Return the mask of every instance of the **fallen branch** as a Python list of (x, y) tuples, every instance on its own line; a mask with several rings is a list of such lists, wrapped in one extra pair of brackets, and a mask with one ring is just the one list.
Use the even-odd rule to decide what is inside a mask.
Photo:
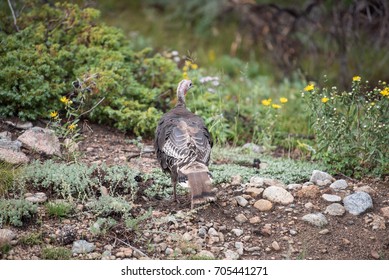
[(148, 259), (148, 256), (144, 253), (135, 247), (124, 241), (116, 237), (114, 237), (116, 242), (116, 240), (127, 246), (138, 253), (143, 257), (147, 257)]
[(14, 25), (16, 29), (18, 32), (20, 31), (18, 25), (17, 26), (17, 21), (12, 5), (10, 0), (8, 0), (8, 4), (10, 8), (14, 21)]

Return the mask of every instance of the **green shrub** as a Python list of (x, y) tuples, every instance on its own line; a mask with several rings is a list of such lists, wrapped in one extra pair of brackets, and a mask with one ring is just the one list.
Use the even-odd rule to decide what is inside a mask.
[(92, 234), (98, 236), (107, 234), (111, 228), (115, 226), (118, 223), (113, 218), (109, 217), (107, 218), (99, 218), (91, 225), (89, 229)]
[(68, 217), (73, 210), (73, 209), (72, 205), (66, 202), (48, 202), (45, 206), (49, 215), (57, 218), (64, 218)]
[(107, 165), (98, 166), (94, 165), (90, 166), (80, 163), (69, 164), (61, 163), (56, 163), (51, 160), (41, 163), (36, 161), (27, 166), (24, 171), (18, 178), (18, 187), (27, 187), (39, 190), (43, 189), (52, 193), (57, 197), (71, 200), (73, 197), (84, 201), (90, 198), (96, 197), (99, 192), (101, 187), (106, 187), (109, 191), (111, 195), (122, 194), (131, 194), (131, 199), (135, 199), (138, 188), (138, 184), (134, 178), (138, 175), (139, 171), (133, 170), (126, 166), (105, 166)]
[(0, 161), (0, 197), (4, 197), (8, 192), (8, 190), (12, 188), (14, 180), (15, 176), (16, 177), (20, 170), (19, 168), (16, 168), (10, 164), (5, 163)]
[(32, 204), (32, 203), (22, 199), (10, 199), (8, 200), (4, 199), (0, 199), (0, 226), (4, 224), (9, 224), (15, 226), (22, 226), (24, 222), (30, 219), (37, 213), (37, 209), (36, 205)]
[(38, 245), (43, 243), (43, 237), (41, 232), (36, 233), (32, 232), (22, 236), (19, 239), (19, 243), (22, 244), (29, 246), (31, 246)]
[(104, 195), (97, 199), (95, 199), (87, 203), (87, 207), (95, 214), (99, 216), (103, 216), (105, 217), (111, 215), (127, 215), (132, 208), (132, 204), (129, 202), (124, 199), (126, 198), (120, 197), (115, 197)]
[(105, 96), (104, 102), (90, 114), (91, 118), (100, 122), (114, 123), (119, 128), (147, 134), (153, 133), (156, 125), (154, 120), (160, 113), (156, 107), (158, 95), (167, 91), (173, 92), (179, 79), (179, 72), (172, 61), (158, 55), (154, 55), (149, 48), (135, 53), (121, 30), (107, 26), (99, 22), (100, 11), (90, 8), (81, 9), (75, 4), (63, 3), (41, 5), (39, 1), (30, 1), (19, 15), (18, 24), (20, 31), (16, 33), (11, 16), (1, 17), (0, 41), (4, 42), (0, 47), (0, 116), (17, 116), (23, 119), (35, 119), (39, 117), (48, 117), (50, 111), (61, 109), (60, 98), (64, 96), (70, 97), (73, 90), (71, 83), (79, 77), (95, 75), (95, 86), (89, 93), (87, 100), (92, 105)]
[(336, 87), (326, 87), (320, 88), (310, 85), (305, 88), (303, 95), (307, 101), (312, 117), (312, 124), (316, 139), (317, 147), (317, 152), (314, 157), (323, 161), (331, 169), (335, 172), (340, 172), (349, 176), (360, 177), (367, 174), (379, 175), (388, 174), (389, 167), (388, 148), (389, 123), (387, 116), (389, 109), (389, 89), (383, 81), (371, 90), (368, 81), (364, 82), (360, 76), (354, 76), (350, 91), (339, 92)]
[(63, 247), (51, 247), (49, 248), (44, 248), (42, 251), (41, 255), (42, 259), (49, 260), (69, 260), (71, 257), (72, 253), (70, 249)]

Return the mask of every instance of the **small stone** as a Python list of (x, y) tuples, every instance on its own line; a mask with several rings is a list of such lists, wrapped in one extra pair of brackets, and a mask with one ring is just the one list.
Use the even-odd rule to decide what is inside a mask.
[(12, 230), (6, 229), (0, 229), (0, 247), (4, 246), (2, 245), (10, 244), (12, 240), (16, 237), (16, 235)]
[(235, 218), (236, 221), (240, 223), (244, 223), (244, 222), (248, 221), (247, 217), (243, 214), (238, 214)]
[(248, 202), (244, 197), (240, 196), (236, 196), (235, 199), (237, 201), (238, 205), (242, 206), (243, 207), (247, 206)]
[(209, 251), (205, 250), (201, 250), (198, 254), (197, 252), (197, 256), (201, 258), (211, 259), (215, 259), (215, 257), (213, 253)]
[(250, 180), (250, 184), (253, 186), (258, 187), (262, 187), (264, 184), (264, 178), (256, 176), (252, 177)]
[(337, 203), (331, 203), (333, 204), (328, 205), (324, 213), (333, 216), (341, 216), (345, 213), (345, 209), (341, 204)]
[(182, 236), (183, 240), (187, 241), (191, 241), (193, 238), (192, 234), (188, 233), (190, 232), (185, 232)]
[(288, 231), (290, 232), (289, 233), (293, 236), (297, 235), (297, 231), (292, 229)]
[(275, 251), (279, 251), (281, 249), (277, 241), (273, 241), (271, 245), (272, 247)]
[(219, 236), (210, 236), (208, 240), (208, 244), (211, 245), (215, 243), (221, 242), (220, 241), (220, 240)]
[(86, 152), (91, 152), (95, 149), (92, 147), (87, 147), (86, 150)]
[(90, 243), (85, 240), (78, 240), (73, 243), (72, 252), (74, 254), (82, 254), (89, 253), (95, 250), (96, 246), (92, 243)]
[(131, 257), (133, 254), (134, 253), (132, 249), (130, 248), (124, 248), (123, 253), (125, 257)]
[(288, 188), (287, 187), (282, 181), (276, 179), (264, 178), (264, 184), (268, 186), (273, 186), (280, 187), (284, 189)]
[(383, 215), (385, 218), (389, 218), (389, 206), (385, 207), (382, 207), (380, 210)]
[(347, 196), (343, 199), (343, 203), (346, 210), (350, 213), (354, 215), (358, 215), (364, 213), (367, 209), (372, 208), (373, 208), (373, 203), (372, 199), (368, 193), (364, 192), (357, 192)]
[(355, 193), (356, 192), (360, 191), (361, 192), (365, 192), (371, 195), (375, 193), (374, 189), (367, 185), (363, 186), (354, 188)]
[(320, 180), (322, 181), (327, 180), (334, 181), (334, 178), (329, 174), (328, 173), (317, 170), (314, 170), (312, 173), (310, 180), (311, 183), (317, 184), (317, 181)]
[(235, 248), (237, 249), (237, 253), (240, 255), (244, 255), (243, 254), (244, 247), (242, 242), (235, 242)]
[(373, 250), (371, 250), (371, 256), (375, 259), (380, 259), (380, 256), (377, 251)]
[(31, 196), (29, 196), (25, 198), (26, 200), (31, 202), (34, 203), (42, 203), (47, 201), (47, 197), (45, 193), (41, 192), (37, 192), (39, 193), (36, 193)]
[(327, 179), (325, 180), (317, 180), (316, 185), (320, 187), (325, 187), (329, 186), (332, 182), (331, 180)]
[(304, 186), (297, 192), (297, 196), (299, 197), (306, 198), (315, 198), (320, 194), (320, 190), (318, 186), (314, 185), (310, 185), (308, 186)]
[(334, 190), (334, 191), (338, 191), (345, 190), (348, 186), (347, 182), (345, 180), (341, 179), (342, 180), (337, 180), (330, 185), (330, 188)]
[(259, 216), (255, 216), (251, 218), (250, 217), (249, 222), (251, 224), (257, 224), (261, 222), (261, 218)]
[(342, 240), (343, 244), (348, 245), (352, 243), (348, 240), (349, 239), (344, 238)]
[(239, 255), (238, 253), (231, 250), (226, 250), (228, 251), (224, 252), (225, 258), (225, 260), (237, 260), (239, 259)]
[(29, 158), (22, 152), (16, 151), (9, 149), (7, 149), (0, 147), (0, 161), (3, 161), (8, 163), (17, 165), (21, 164), (25, 164), (29, 162)]
[(231, 183), (229, 184), (234, 185), (240, 185), (242, 183), (242, 179), (241, 175), (233, 175), (235, 176), (231, 176)]
[(310, 209), (311, 209), (315, 206), (310, 202), (309, 202), (305, 204), (304, 207), (309, 210)]
[(287, 191), (284, 188), (276, 186), (270, 186), (264, 190), (263, 195), (264, 198), (267, 199), (272, 202), (279, 203), (285, 205), (292, 203), (294, 199), (292, 195)]
[(204, 238), (207, 234), (207, 228), (205, 227), (201, 227), (198, 231), (198, 235), (199, 237)]
[(243, 234), (243, 230), (241, 229), (232, 229), (231, 232), (233, 233), (238, 237), (242, 235)]
[(320, 231), (319, 230), (319, 234), (324, 235), (329, 233), (330, 231), (328, 229), (324, 229)]
[(249, 194), (251, 197), (256, 198), (258, 197), (263, 193), (264, 189), (262, 188), (250, 187), (245, 190), (245, 193)]
[(261, 200), (256, 201), (253, 206), (257, 209), (262, 212), (269, 211), (272, 209), (273, 205), (269, 200), (263, 199), (259, 199)]
[(341, 201), (341, 197), (337, 195), (325, 194), (323, 194), (322, 197), (325, 201), (330, 202), (339, 202)]
[(261, 230), (261, 234), (266, 237), (268, 237), (272, 234), (271, 225), (272, 224), (265, 224)]
[(172, 248), (168, 247), (167, 249), (166, 247), (165, 254), (169, 256), (170, 255), (174, 253), (174, 250)]
[[(0, 140), (7, 141), (9, 142), (12, 141), (12, 135), (11, 133), (7, 131), (2, 131), (4, 132), (0, 132)], [(1, 143), (0, 145), (1, 147)]]
[(328, 224), (328, 222), (325, 216), (321, 213), (311, 213), (313, 214), (308, 214), (303, 216), (302, 219), (304, 221), (308, 222), (308, 223), (318, 227), (320, 227), (324, 226)]
[(287, 186), (287, 190), (297, 190), (302, 188), (302, 185), (300, 184), (290, 184), (288, 185)]
[(216, 228), (211, 227), (210, 229), (209, 227), (208, 234), (214, 236), (218, 236), (218, 232), (214, 229)]
[(378, 215), (374, 214), (372, 214), (372, 221), (370, 222), (370, 226), (371, 224), (373, 230), (382, 230), (386, 229), (385, 220), (384, 218)]

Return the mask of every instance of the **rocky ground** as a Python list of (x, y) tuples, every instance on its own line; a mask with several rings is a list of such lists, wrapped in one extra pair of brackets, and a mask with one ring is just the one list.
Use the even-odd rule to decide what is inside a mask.
[[(159, 259), (194, 259), (198, 258), (233, 259), (389, 259), (389, 181), (368, 178), (358, 181), (348, 178), (333, 177), (325, 172), (315, 172), (306, 181), (287, 185), (272, 178), (264, 178), (259, 175), (245, 181), (231, 173), (231, 183), (215, 186), (218, 198), (217, 202), (199, 207), (191, 211), (188, 195), (181, 195), (179, 204), (170, 200), (150, 198), (141, 194), (133, 208), (134, 214), (140, 216), (151, 209), (151, 213), (146, 220), (130, 230), (120, 223), (106, 233), (96, 236), (91, 233), (90, 227), (96, 219), (83, 204), (77, 204), (75, 213), (64, 219), (56, 219), (48, 216), (42, 203), (37, 200), (39, 206), (37, 222), (28, 224), (20, 228), (4, 225), (0, 230), (0, 242), (8, 242), (12, 245), (9, 251), (0, 255), (4, 259), (41, 259), (43, 249), (61, 246), (72, 250), (72, 259), (140, 259), (144, 258)], [(99, 126), (92, 126), (91, 130), (85, 130), (85, 139), (78, 148), (82, 156), (80, 160), (87, 163), (126, 164), (146, 173), (158, 166), (148, 141), (142, 145), (116, 130)], [(0, 132), (8, 131), (12, 134), (11, 141), (25, 132), (25, 128), (16, 128), (2, 122)], [(18, 150), (14, 147), (13, 152), (23, 152), (23, 147)], [(6, 155), (4, 146), (0, 155)], [(42, 194), (42, 201), (48, 199)], [(31, 157), (26, 150), (26, 157)], [(26, 198), (39, 197), (33, 195)]]

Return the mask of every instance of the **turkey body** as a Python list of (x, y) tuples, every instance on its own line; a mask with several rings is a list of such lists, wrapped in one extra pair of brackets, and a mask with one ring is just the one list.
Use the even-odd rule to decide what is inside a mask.
[(212, 184), (208, 166), (210, 159), (212, 144), (211, 136), (202, 119), (188, 110), (185, 105), (185, 95), (187, 91), (191, 86), (191, 81), (187, 80), (183, 80), (179, 85), (177, 90), (178, 100), (176, 107), (163, 115), (158, 124), (156, 131), (154, 144), (157, 157), (162, 169), (166, 172), (170, 174), (174, 193), (174, 197), (177, 201), (176, 190), (177, 183), (190, 188), (191, 192), (191, 208), (196, 204), (214, 200), (214, 195), (211, 190)]

